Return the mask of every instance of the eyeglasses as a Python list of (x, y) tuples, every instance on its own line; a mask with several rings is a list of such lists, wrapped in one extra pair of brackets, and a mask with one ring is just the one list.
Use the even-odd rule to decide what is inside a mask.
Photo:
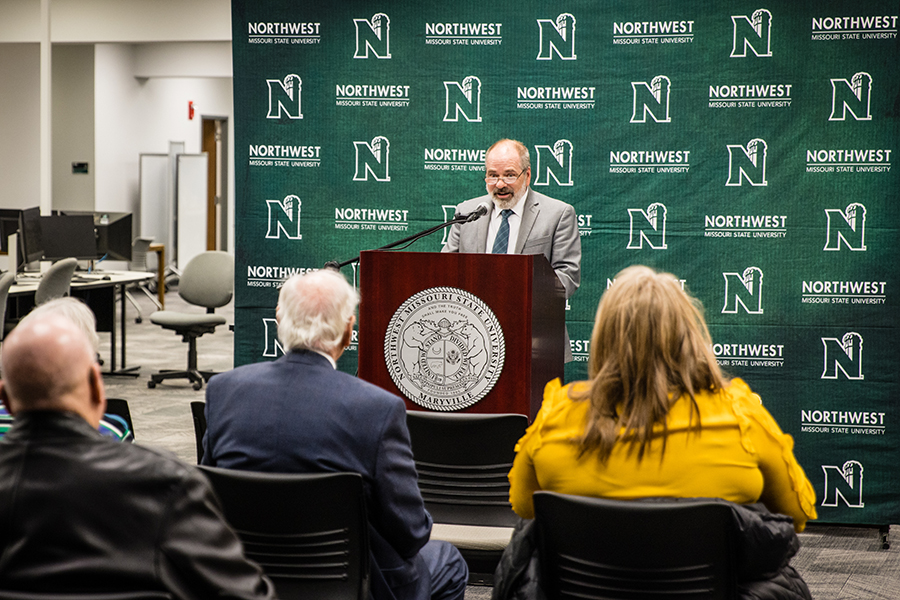
[(516, 182), (521, 175), (525, 173), (528, 169), (521, 171), (518, 175), (490, 176), (485, 176), (485, 182), (490, 185), (493, 185), (497, 183), (501, 180), (507, 184), (512, 184)]

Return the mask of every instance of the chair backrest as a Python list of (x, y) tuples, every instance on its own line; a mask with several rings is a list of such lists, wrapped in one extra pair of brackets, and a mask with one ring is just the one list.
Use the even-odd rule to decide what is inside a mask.
[(0, 340), (2, 340), (4, 336), (4, 326), (6, 319), (6, 311), (9, 289), (15, 281), (15, 273), (14, 271), (8, 272), (0, 276)]
[(656, 499), (644, 501), (623, 501), (574, 496), (542, 491), (534, 494), (541, 586), (550, 600), (570, 600), (593, 597), (651, 600), (664, 598), (733, 599), (736, 592), (733, 512), (727, 502), (714, 499), (685, 500), (681, 499)]
[(192, 258), (185, 267), (179, 279), (178, 290), (180, 296), (189, 303), (211, 309), (218, 308), (229, 303), (233, 295), (234, 277), (234, 259), (229, 253), (218, 251), (206, 251)]
[(358, 473), (277, 474), (252, 472), (201, 466), (222, 503), (225, 516), (243, 543), (246, 555), (261, 565), (264, 571), (274, 581), (279, 598), (283, 600), (298, 598), (324, 600), (365, 600), (369, 593), (369, 552), (368, 529), (362, 478)]
[(173, 600), (173, 596), (169, 593), (156, 591), (107, 593), (100, 592), (96, 593), (63, 593), (6, 591), (0, 590), (0, 600)]
[(516, 524), (517, 518), (509, 503), (509, 484), (508, 477), (515, 455), (515, 445), (525, 432), (528, 422), (526, 416), (514, 414), (443, 413), (420, 411), (407, 411), (407, 423), (421, 492), (427, 508), (436, 522), (453, 524), (510, 527)]
[(46, 272), (42, 274), (38, 287), (35, 293), (35, 305), (39, 305), (56, 298), (67, 296), (69, 293), (72, 277), (77, 266), (77, 258), (66, 258), (58, 261), (52, 265)]
[(129, 270), (143, 272), (148, 271), (147, 256), (153, 238), (137, 237), (133, 239), (132, 248), (131, 260), (129, 264)]
[(195, 435), (197, 458), (197, 464), (201, 463), (203, 457), (204, 451), (202, 443), (203, 437), (205, 433), (207, 425), (205, 414), (205, 401), (192, 401), (190, 404), (192, 416)]

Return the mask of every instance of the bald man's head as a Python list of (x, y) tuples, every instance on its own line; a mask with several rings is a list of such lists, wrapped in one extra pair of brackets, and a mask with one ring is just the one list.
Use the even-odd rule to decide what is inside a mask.
[(62, 410), (76, 412), (96, 428), (105, 408), (105, 396), (93, 346), (83, 330), (71, 320), (60, 314), (37, 315), (21, 323), (5, 339), (2, 346), (2, 366), (3, 380), (0, 384), (0, 397), (14, 416), (18, 411), (36, 410)]

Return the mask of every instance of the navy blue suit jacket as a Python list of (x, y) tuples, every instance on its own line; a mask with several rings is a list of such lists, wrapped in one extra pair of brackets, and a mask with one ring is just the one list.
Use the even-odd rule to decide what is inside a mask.
[(366, 491), (373, 559), (396, 598), (413, 598), (429, 577), (417, 553), (429, 539), (432, 522), (421, 497), (407, 427), (405, 405), (399, 397), (350, 375), (335, 370), (324, 356), (308, 351), (293, 351), (275, 361), (246, 365), (210, 378), (206, 393), (207, 430), (203, 440), (204, 450), (203, 464), (252, 471), (275, 472), (356, 472), (362, 475)]

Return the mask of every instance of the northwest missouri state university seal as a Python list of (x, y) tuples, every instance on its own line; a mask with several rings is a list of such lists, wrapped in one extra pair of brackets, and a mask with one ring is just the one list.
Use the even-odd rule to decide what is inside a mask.
[(440, 411), (454, 411), (473, 405), (486, 396), (500, 377), (505, 357), (505, 340), (497, 318), (486, 304), (473, 294), (457, 288), (438, 287), (424, 290), (410, 297), (398, 308), (389, 323), (385, 339), (385, 356), (388, 370), (397, 387), (413, 402), (428, 409)]

